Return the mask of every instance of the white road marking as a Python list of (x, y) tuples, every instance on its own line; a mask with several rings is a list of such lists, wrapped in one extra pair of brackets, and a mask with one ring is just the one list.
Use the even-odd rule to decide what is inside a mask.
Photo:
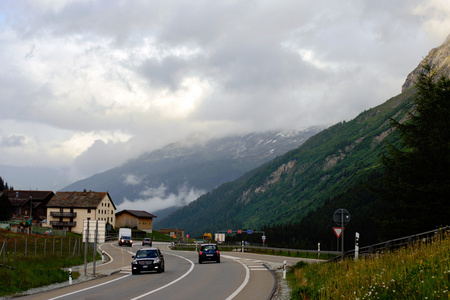
[(194, 268), (194, 263), (190, 260), (184, 257), (172, 254), (168, 254), (167, 252), (168, 255), (172, 255), (186, 260), (191, 263), (191, 266), (189, 270), (183, 275), (175, 280), (161, 287), (154, 290), (148, 292), (137, 297), (131, 299), (129, 300), (134, 300), (139, 299), (145, 297), (149, 295), (165, 288), (177, 282), (187, 276)]
[(76, 291), (62, 295), (49, 299), (50, 300), (62, 298), (67, 296), (71, 295), (84, 291), (108, 284), (113, 282), (119, 280), (123, 279), (131, 275), (126, 275), (121, 277), (120, 277), (110, 281), (106, 282), (93, 286)]
[(245, 264), (231, 256), (226, 256), (222, 255), (222, 257), (226, 257), (227, 258), (232, 259), (244, 266), (244, 267), (246, 271), (246, 275), (244, 281), (238, 289), (225, 300), (230, 300), (232, 299), (242, 291), (249, 281), (250, 277), (250, 270)]

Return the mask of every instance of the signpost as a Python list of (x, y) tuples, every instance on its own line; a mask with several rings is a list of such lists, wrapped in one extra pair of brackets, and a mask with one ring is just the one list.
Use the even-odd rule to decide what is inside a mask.
[(338, 227), (333, 227), (333, 230), (335, 234), (337, 237), (337, 238), (341, 238), (340, 237), (342, 233), (342, 228)]
[(359, 254), (359, 239), (360, 235), (357, 231), (355, 234), (355, 255), (354, 259), (357, 260), (358, 260)]
[[(350, 216), (349, 212), (345, 209), (338, 209), (334, 214), (333, 219), (336, 223), (340, 225), (340, 229), (341, 231), (339, 235), (343, 235), (342, 236), (341, 244), (342, 258), (344, 258), (344, 224), (347, 224), (350, 220)], [(339, 238), (338, 233), (335, 229), (334, 227), (333, 229), (334, 231), (338, 238)]]

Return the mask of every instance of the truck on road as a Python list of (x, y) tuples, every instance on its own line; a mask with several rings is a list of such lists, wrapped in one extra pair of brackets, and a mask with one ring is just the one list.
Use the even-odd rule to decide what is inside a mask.
[(119, 231), (119, 236), (118, 242), (119, 246), (125, 245), (132, 246), (132, 242), (131, 235), (132, 237), (132, 232), (131, 228), (120, 228)]

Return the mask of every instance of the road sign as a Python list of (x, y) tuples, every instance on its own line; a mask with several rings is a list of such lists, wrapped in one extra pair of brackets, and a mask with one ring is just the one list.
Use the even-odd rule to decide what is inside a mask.
[(336, 223), (342, 226), (341, 223), (347, 224), (350, 220), (350, 216), (349, 212), (345, 209), (338, 209), (334, 214), (333, 219)]
[(231, 234), (232, 233), (232, 229), (228, 229), (228, 233)]
[(341, 236), (342, 232), (342, 228), (338, 227), (333, 227), (333, 232), (334, 230), (335, 234), (337, 237), (338, 238)]
[(247, 234), (251, 234), (253, 232), (251, 230), (247, 230)]
[(189, 238), (190, 237), (189, 234), (186, 234), (186, 238)]
[(266, 240), (266, 236), (264, 234), (262, 237), (263, 242), (264, 241)]
[(238, 231), (238, 234), (241, 234), (242, 232), (242, 230), (240, 228)]

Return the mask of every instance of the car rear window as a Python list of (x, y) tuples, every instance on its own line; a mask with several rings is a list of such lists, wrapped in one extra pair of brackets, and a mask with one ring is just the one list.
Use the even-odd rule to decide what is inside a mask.
[(217, 247), (214, 245), (209, 245), (205, 246), (202, 246), (201, 250), (204, 251), (213, 251), (217, 250)]
[(136, 255), (136, 258), (155, 258), (159, 255), (158, 254), (156, 250), (140, 250), (142, 251), (138, 251)]

